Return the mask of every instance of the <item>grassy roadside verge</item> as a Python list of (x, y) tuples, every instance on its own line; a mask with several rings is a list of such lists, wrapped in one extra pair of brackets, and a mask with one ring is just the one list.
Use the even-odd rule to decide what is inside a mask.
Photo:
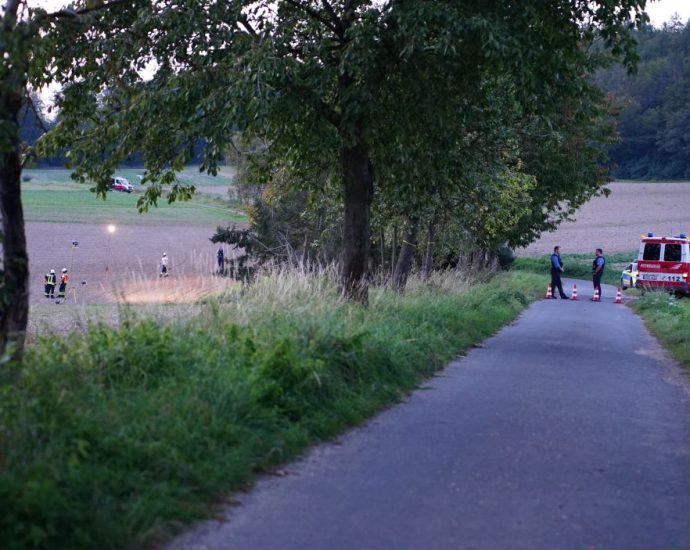
[(650, 329), (682, 366), (689, 375), (690, 373), (690, 299), (686, 298), (679, 299), (665, 292), (652, 292), (644, 295), (632, 304), (632, 308), (641, 315)]
[[(578, 279), (592, 280), (592, 262), (595, 254), (561, 254), (561, 258), (564, 264), (565, 272), (563, 276)], [(605, 254), (607, 262), (602, 282), (616, 286), (620, 285), (620, 273), (630, 263), (632, 259), (637, 257), (637, 251)], [(546, 279), (550, 279), (550, 254), (538, 257), (518, 257), (510, 270), (516, 271), (540, 274)]]
[(331, 436), (363, 420), (382, 407), (396, 401), (455, 356), (509, 322), (543, 291), (540, 277), (520, 273), (497, 276), (489, 283), (471, 287), (459, 280), (437, 280), (431, 286), (413, 285), (405, 295), (373, 288), (368, 309), (339, 301), (334, 285), (324, 278), (299, 277), (289, 274), (258, 282), (245, 296), (230, 295), (205, 305), (197, 316), (171, 322), (131, 317), (125, 309), (119, 330), (97, 324), (66, 337), (46, 335), (30, 346), (20, 373), (4, 365), (0, 399), (0, 536), (5, 548), (104, 548), (146, 543), (168, 534), (178, 524), (209, 514), (211, 502), (228, 491), (249, 486), (254, 474), (286, 461), (312, 443)]

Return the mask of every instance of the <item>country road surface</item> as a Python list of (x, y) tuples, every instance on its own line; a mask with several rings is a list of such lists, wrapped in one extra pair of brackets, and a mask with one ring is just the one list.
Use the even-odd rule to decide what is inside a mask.
[(690, 549), (690, 395), (687, 382), (627, 306), (613, 304), (615, 288), (605, 286), (603, 303), (590, 303), (591, 286), (580, 282), (580, 301), (543, 300), (533, 305), (518, 320), (454, 362), (402, 404), (383, 412), (363, 427), (347, 433), (336, 442), (316, 447), (300, 461), (286, 467), (284, 476), (264, 477), (249, 494), (237, 496), (237, 505), (228, 508), (222, 520), (202, 523), (169, 544), (169, 549), (335, 550), (342, 549)]

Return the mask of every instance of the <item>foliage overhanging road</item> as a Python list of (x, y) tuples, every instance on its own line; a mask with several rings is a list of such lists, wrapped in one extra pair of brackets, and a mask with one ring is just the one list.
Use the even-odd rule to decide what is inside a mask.
[(690, 395), (688, 384), (630, 309), (613, 303), (615, 288), (605, 287), (605, 302), (590, 303), (591, 289), (580, 288), (580, 301), (545, 300), (532, 306), (519, 320), (446, 369), (423, 390), (415, 393), (407, 402), (380, 415), (366, 427), (349, 433), (337, 444), (319, 447), (304, 460), (287, 468), (287, 476), (266, 478), (227, 513), (226, 521), (207, 523), (173, 542), (170, 548), (246, 549), (434, 548), (681, 548), (690, 540)]

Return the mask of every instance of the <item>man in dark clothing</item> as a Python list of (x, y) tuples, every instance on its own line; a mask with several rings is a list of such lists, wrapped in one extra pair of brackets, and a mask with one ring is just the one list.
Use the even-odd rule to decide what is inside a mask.
[(603, 273), (606, 261), (605, 257), (603, 255), (603, 251), (601, 248), (597, 248), (595, 252), (595, 258), (592, 265), (593, 281), (593, 285), (595, 292), (598, 290), (600, 299), (602, 297), (601, 280)]
[(220, 248), (219, 248), (217, 252), (217, 256), (218, 272), (221, 273), (224, 271), (224, 252), (222, 247)]
[(560, 247), (555, 245), (553, 254), (551, 256), (551, 278), (552, 298), (556, 300), (556, 289), (558, 289), (559, 294), (562, 299), (568, 299), (568, 296), (564, 293), (561, 280), (561, 273), (564, 273), (563, 263), (560, 257)]

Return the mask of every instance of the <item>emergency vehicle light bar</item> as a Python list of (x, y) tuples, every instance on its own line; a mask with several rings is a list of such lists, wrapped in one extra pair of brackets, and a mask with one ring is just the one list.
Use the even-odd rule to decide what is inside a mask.
[(654, 237), (654, 234), (652, 232), (648, 232), (647, 237)]

